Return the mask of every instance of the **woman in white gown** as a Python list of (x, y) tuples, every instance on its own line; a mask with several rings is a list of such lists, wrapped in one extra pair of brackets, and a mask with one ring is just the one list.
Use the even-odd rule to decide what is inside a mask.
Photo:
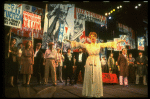
[[(82, 43), (79, 42), (66, 40), (67, 41), (71, 43), (72, 48), (74, 48), (81, 47), (86, 48), (87, 51), (89, 55), (86, 61), (85, 70), (83, 85), (82, 94), (83, 96), (92, 97), (102, 97), (103, 95), (103, 85), (102, 76), (101, 63), (99, 57), (100, 47), (112, 47), (116, 48), (118, 42), (114, 42), (100, 43), (96, 43), (97, 34), (94, 32), (90, 32), (89, 37), (91, 40), (91, 44), (85, 43), (86, 44)], [(120, 42), (123, 40), (118, 41)]]

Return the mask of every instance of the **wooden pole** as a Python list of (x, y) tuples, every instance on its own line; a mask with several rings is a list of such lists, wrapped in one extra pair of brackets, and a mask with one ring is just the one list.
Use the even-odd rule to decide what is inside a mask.
[(12, 27), (10, 27), (9, 33), (10, 37), (9, 35), (9, 39), (8, 52), (8, 58), (10, 54), (10, 52), (9, 54), (11, 40), (11, 33)]

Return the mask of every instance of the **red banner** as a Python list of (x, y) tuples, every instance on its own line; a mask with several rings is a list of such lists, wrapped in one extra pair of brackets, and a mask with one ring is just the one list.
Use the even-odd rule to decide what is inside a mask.
[[(32, 37), (32, 30), (31, 28), (23, 27), (21, 28), (12, 28), (12, 32), (19, 36), (24, 37)], [(43, 28), (40, 29), (42, 30), (39, 30), (33, 29), (33, 34), (34, 36), (33, 37), (36, 39), (42, 39), (43, 35)]]
[(116, 74), (104, 73), (102, 73), (102, 77), (103, 83), (118, 83), (118, 79)]

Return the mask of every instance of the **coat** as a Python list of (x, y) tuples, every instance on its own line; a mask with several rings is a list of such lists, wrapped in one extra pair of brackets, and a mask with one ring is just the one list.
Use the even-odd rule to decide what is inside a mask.
[(145, 63), (143, 65), (139, 64), (137, 64), (137, 69), (136, 67), (137, 73), (138, 75), (143, 76), (141, 75), (146, 75), (147, 74), (147, 70), (146, 65), (147, 61), (145, 56), (141, 56), (143, 57), (141, 59), (140, 56), (136, 58), (136, 64), (137, 62), (141, 63)]
[(72, 57), (70, 62), (67, 54), (65, 54), (64, 57), (65, 58), (64, 61), (64, 67), (66, 64), (66, 75), (72, 75), (73, 73), (74, 60), (74, 56), (72, 55), (71, 54)]
[(122, 53), (120, 56), (119, 54), (118, 61), (117, 59), (118, 64), (120, 67), (120, 76), (127, 77), (128, 75), (128, 64), (127, 59)]
[[(86, 60), (87, 58), (85, 53), (82, 53), (82, 67), (84, 67), (86, 62)], [(77, 64), (79, 64), (78, 60), (79, 62), (79, 52), (75, 57), (76, 60), (75, 65), (76, 66), (80, 66)]]

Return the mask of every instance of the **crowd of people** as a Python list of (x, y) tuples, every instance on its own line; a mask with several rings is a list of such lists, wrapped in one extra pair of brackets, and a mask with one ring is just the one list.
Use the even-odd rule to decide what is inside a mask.
[[(86, 52), (83, 53), (84, 44), (79, 48), (79, 52), (75, 54), (71, 52), (71, 48), (67, 48), (67, 53), (64, 53), (60, 52), (61, 48), (57, 47), (55, 50), (54, 46), (54, 42), (49, 42), (48, 45), (48, 49), (47, 49), (44, 54), (41, 50), (41, 43), (37, 43), (36, 46), (35, 51), (32, 46), (31, 41), (28, 41), (24, 48), (22, 43), (18, 44), (17, 48), (16, 46), (15, 48), (16, 40), (17, 39), (12, 39), (11, 41), (9, 53), (9, 69), (8, 73), (10, 78), (10, 84), (13, 88), (17, 83), (19, 75), (23, 75), (23, 81), (22, 85), (27, 87), (30, 86), (30, 81), (32, 73), (37, 79), (37, 83), (39, 84), (43, 84), (47, 85), (48, 83), (49, 74), (51, 71), (51, 78), (53, 86), (57, 86), (57, 78), (62, 84), (63, 80), (62, 74), (66, 75), (65, 76), (65, 85), (67, 85), (67, 80), (69, 77), (70, 81), (69, 85), (70, 84), (72, 85), (77, 83), (79, 73), (81, 70), (82, 79), (85, 80), (90, 79), (84, 75), (88, 74), (88, 69), (84, 69), (87, 63), (89, 67), (90, 66), (90, 70), (92, 69), (91, 73), (95, 72), (97, 72), (98, 75), (97, 69), (96, 71), (91, 67), (95, 67), (98, 63), (99, 64), (97, 61), (98, 58), (101, 63), (101, 68), (98, 70), (103, 72), (101, 73), (110, 73), (117, 74), (119, 81), (119, 85), (123, 85), (128, 87), (128, 80), (132, 83), (139, 84), (139, 77), (143, 77), (143, 84), (147, 86), (147, 79), (146, 79), (148, 63), (148, 57), (144, 56), (142, 52), (140, 50), (139, 55), (136, 59), (132, 57), (132, 53), (129, 53), (129, 57), (128, 58), (127, 50), (126, 48), (122, 49), (122, 54), (119, 55), (117, 60), (116, 61), (113, 57), (113, 53), (111, 53), (107, 61), (105, 57), (102, 57), (102, 59), (96, 57), (94, 60), (94, 64), (90, 60), (88, 56), (92, 56), (90, 58), (93, 59), (93, 55), (95, 55), (95, 52), (90, 53), (90, 50), (88, 53)], [(80, 43), (75, 42), (71, 42), (71, 45), (74, 46), (80, 45)], [(94, 81), (94, 78), (90, 78), (92, 79), (92, 85)], [(84, 88), (84, 85), (82, 90), (86, 89), (86, 85)], [(64, 72), (63, 73), (62, 68), (64, 68)], [(83, 94), (87, 94), (84, 91), (83, 92)], [(73, 71), (74, 68), (76, 68), (74, 72)], [(87, 83), (89, 82), (85, 82), (83, 83)], [(43, 68), (44, 65), (44, 70)], [(43, 73), (43, 78), (42, 76)]]

